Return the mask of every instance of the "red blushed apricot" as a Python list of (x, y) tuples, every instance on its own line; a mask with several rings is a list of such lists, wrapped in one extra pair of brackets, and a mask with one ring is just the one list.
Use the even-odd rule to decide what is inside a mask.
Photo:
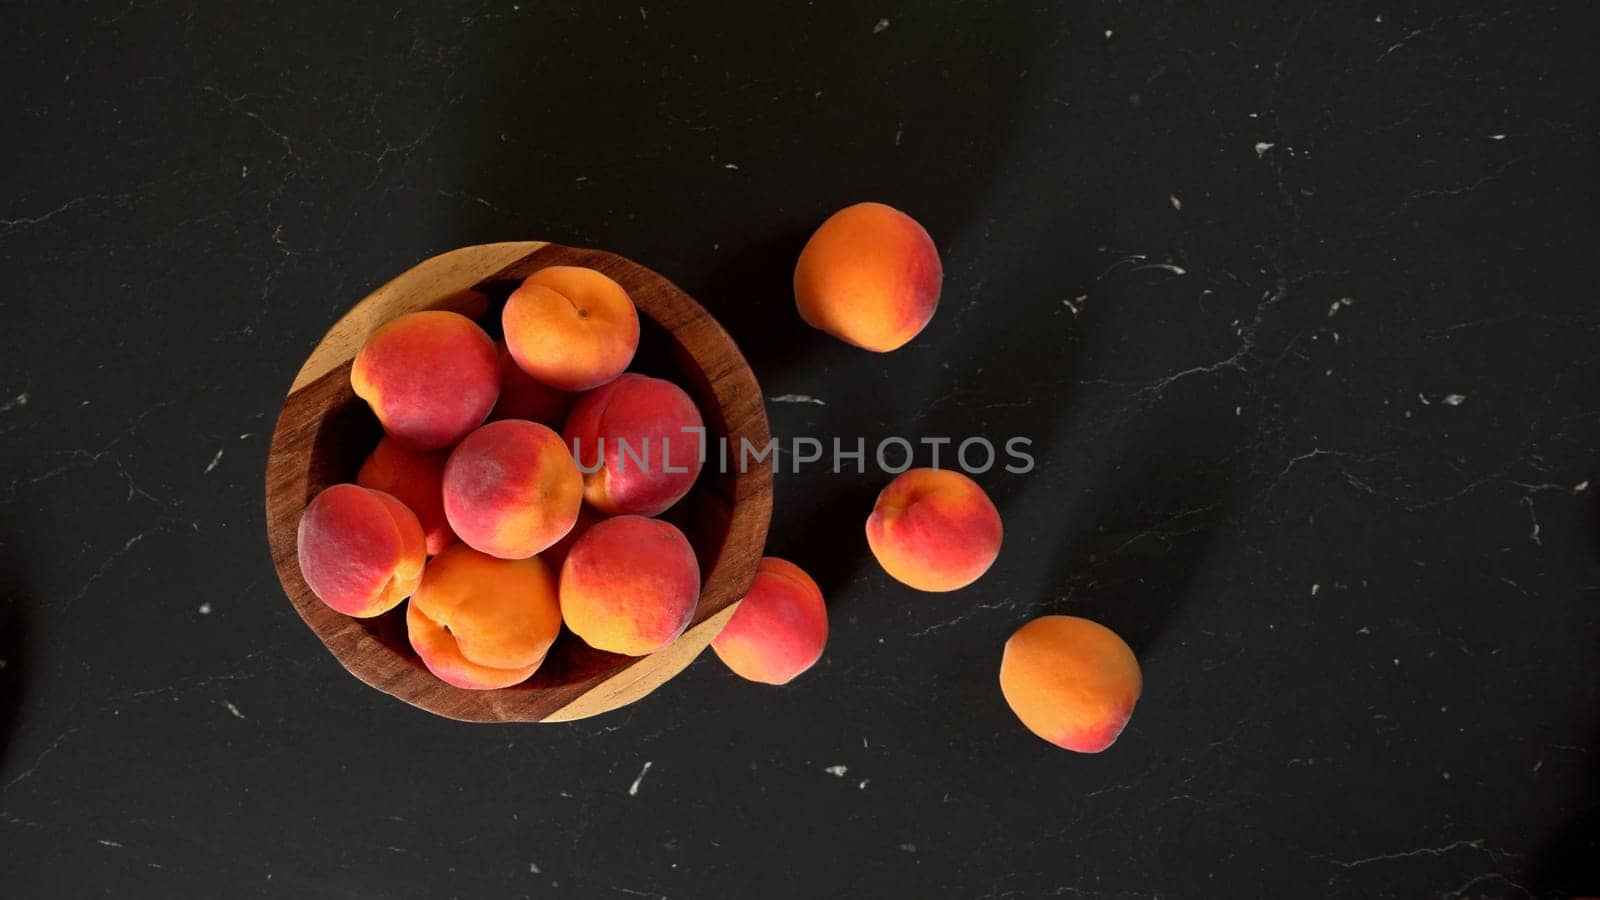
[(748, 680), (777, 685), (785, 684), (808, 669), (820, 658), (827, 639), (828, 625), (826, 606), (820, 590), (812, 578), (794, 564), (774, 557), (761, 559), (754, 581), (732, 616), (712, 643), (714, 652), (736, 674)]
[(429, 453), (407, 450), (390, 437), (384, 437), (363, 464), (356, 479), (360, 486), (390, 494), (399, 500), (415, 514), (424, 532), (428, 555), (435, 555), (457, 539), (449, 525), (444, 511), (442, 485), (446, 455), (442, 453)]
[(501, 316), (508, 352), (525, 372), (550, 386), (567, 391), (587, 390), (608, 382), (623, 372), (632, 360), (639, 341), (639, 322), (634, 303), (620, 284), (594, 269), (568, 266), (552, 266), (534, 272), (508, 299)]
[(942, 285), (942, 267), (936, 246), (924, 228), (905, 213), (880, 203), (860, 203), (837, 212), (820, 226), (801, 252), (793, 279), (798, 312), (806, 323), (858, 347), (879, 352), (892, 351), (908, 342), (926, 326), (937, 308)]
[(701, 443), (705, 437), (702, 416), (687, 392), (671, 382), (636, 374), (626, 374), (586, 395), (572, 410), (563, 433), (584, 474), (584, 497), (597, 509), (608, 514), (658, 515), (688, 493), (702, 468)]
[(1063, 748), (1086, 753), (1098, 753), (1114, 743), (1129, 720), (1142, 690), (1142, 676), (1136, 657), (1126, 643), (1110, 629), (1086, 619), (1061, 615), (1039, 617), (1021, 628), (1006, 642), (1000, 669), (1000, 686), (1007, 703), (1026, 727), (1041, 738)]
[(506, 560), (480, 553), (463, 544), (455, 544), (429, 562), (407, 609), (407, 628), (411, 644), (430, 671), (448, 684), (467, 689), (496, 689), (520, 683), (536, 671), (560, 631), (561, 621), (555, 576), (540, 558)]
[(387, 433), (406, 448), (424, 452), (450, 447), (482, 423), (494, 405), (499, 391), (499, 371), (492, 340), (470, 319), (449, 311), (425, 311), (401, 315), (376, 330), (356, 356), (350, 373), (354, 392), (369, 404)]
[(870, 549), (885, 571), (898, 581), (919, 590), (937, 592), (956, 590), (969, 584), (986, 572), (998, 556), (1003, 532), (1000, 515), (980, 485), (960, 472), (923, 468), (901, 473), (881, 492), (865, 528)]
[(373, 617), (392, 609), (417, 588), (426, 556), (424, 532), (415, 515), (401, 502), (388, 494), (349, 483), (327, 487), (307, 507), (298, 526), (297, 549), (302, 576), (315, 595), (334, 610), (355, 617)]
[(562, 567), (559, 583), (561, 611), (568, 628), (593, 648), (633, 656), (645, 655), (668, 645), (682, 633), (693, 617), (700, 587), (699, 564), (684, 534), (667, 522), (627, 514), (595, 523), (572, 547)]
[(489, 416), (490, 420), (519, 419), (537, 422), (553, 428), (559, 428), (578, 395), (551, 387), (525, 373), (510, 354), (504, 342), (500, 341), (496, 344), (500, 373), (500, 390), (498, 399)]
[(445, 465), (442, 490), (445, 513), (451, 528), (469, 547), (499, 558), (516, 559), (533, 556), (557, 542), (572, 528), (582, 503), (584, 482), (561, 437), (544, 425), (520, 420), (507, 420), (484, 425), (466, 437), (451, 453)]

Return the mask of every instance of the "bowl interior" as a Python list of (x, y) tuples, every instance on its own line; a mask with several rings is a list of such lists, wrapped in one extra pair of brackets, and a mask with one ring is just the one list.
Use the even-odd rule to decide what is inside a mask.
[[(681, 640), (700, 644), (635, 659), (593, 649), (564, 629), (535, 676), (517, 686), (493, 691), (468, 691), (445, 685), (429, 673), (408, 644), (403, 606), (373, 619), (351, 619), (328, 610), (305, 587), (290, 545), (287, 560), (280, 554), (282, 535), (272, 534), (280, 575), (297, 609), (346, 667), (363, 680), (418, 706), (454, 718), (481, 721), (533, 721), (559, 717), (561, 711), (611, 680), (630, 673), (630, 682), (649, 678), (649, 673), (628, 670), (664, 664), (669, 657), (685, 665), (711, 637), (695, 627), (732, 605), (748, 586), (763, 547), (770, 510), (770, 466), (766, 462), (739, 469), (718, 465), (718, 448), (725, 439), (736, 458), (741, 439), (763, 447), (768, 436), (755, 379), (731, 340), (700, 307), (659, 275), (612, 254), (546, 245), (530, 254), (471, 283), (470, 291), (445, 291), (380, 316), (371, 327), (417, 308), (450, 309), (472, 315), (493, 337), (500, 337), (500, 310), (511, 291), (531, 272), (548, 265), (587, 265), (605, 272), (628, 288), (641, 312), (641, 347), (630, 370), (668, 379), (685, 388), (698, 405), (707, 426), (707, 462), (689, 495), (661, 516), (682, 528), (697, 554), (702, 574), (702, 591), (690, 630)], [(277, 493), (292, 493), (288, 503), (273, 504), (275, 485), (269, 468), (269, 518), (275, 518), (273, 506), (286, 507), (295, 521), (314, 495), (332, 484), (353, 481), (361, 464), (383, 433), (376, 417), (350, 387), (348, 358), (289, 396), (274, 437), (273, 457), (299, 449), (304, 475), (302, 485), (277, 485)], [(310, 408), (310, 417), (298, 444), (285, 435), (292, 406)]]

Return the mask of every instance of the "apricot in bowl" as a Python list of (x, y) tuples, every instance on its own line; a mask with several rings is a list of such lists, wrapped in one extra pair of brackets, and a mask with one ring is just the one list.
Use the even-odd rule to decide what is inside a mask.
[[(567, 631), (559, 634), (532, 676), (511, 686), (478, 690), (450, 685), (433, 674), (413, 647), (402, 609), (357, 619), (336, 610), (316, 596), (302, 571), (296, 536), (303, 512), (326, 487), (352, 481), (385, 432), (373, 408), (352, 387), (351, 363), (368, 340), (388, 323), (411, 312), (435, 311), (463, 316), (480, 331), (501, 321), (506, 299), (538, 271), (557, 266), (593, 269), (621, 287), (636, 306), (640, 331), (631, 369), (682, 385), (702, 415), (709, 440), (765, 446), (770, 437), (760, 387), (732, 339), (697, 303), (657, 273), (615, 254), (532, 242), (465, 247), (425, 261), (369, 295), (333, 326), (297, 373), (277, 420), (265, 475), (268, 539), (281, 583), (298, 613), (348, 671), (371, 686), (435, 714), (468, 721), (558, 721), (594, 715), (640, 699), (688, 665), (719, 630), (756, 573), (771, 513), (771, 458), (725, 472), (702, 471), (687, 494), (666, 513), (689, 544), (701, 577), (687, 624), (678, 637), (656, 652), (637, 657), (595, 649)], [(447, 424), (457, 440), (478, 427), (497, 401), (501, 371), (489, 331), (483, 331), (482, 354), (470, 352), (472, 370), (492, 372), (494, 389), (474, 389), (466, 410)], [(442, 439), (436, 434), (419, 442), (429, 446)]]

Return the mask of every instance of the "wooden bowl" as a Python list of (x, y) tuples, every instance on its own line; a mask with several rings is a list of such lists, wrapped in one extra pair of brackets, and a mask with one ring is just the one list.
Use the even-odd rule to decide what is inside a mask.
[[(485, 722), (566, 721), (609, 711), (639, 699), (685, 668), (716, 635), (753, 579), (764, 546), (771, 513), (771, 457), (742, 471), (719, 472), (716, 438), (728, 439), (731, 459), (738, 460), (742, 440), (764, 448), (770, 435), (758, 382), (734, 342), (700, 305), (659, 274), (617, 255), (536, 241), (464, 247), (426, 260), (366, 297), (328, 331), (299, 371), (282, 406), (272, 439), (266, 474), (267, 535), (281, 584), (296, 610), (344, 667), (365, 683), (429, 712), (459, 720)], [(378, 326), (402, 314), (425, 309), (447, 309), (467, 314), (498, 335), (499, 311), (506, 297), (528, 274), (554, 264), (596, 268), (622, 284), (641, 313), (641, 344), (633, 368), (676, 381), (694, 397), (708, 427), (708, 464), (689, 495), (664, 516), (684, 530), (698, 556), (704, 582), (691, 626), (676, 642), (649, 656), (632, 658), (592, 649), (565, 630), (533, 677), (518, 686), (490, 691), (461, 690), (429, 674), (409, 644), (402, 607), (366, 621), (345, 616), (324, 605), (305, 584), (298, 562), (296, 535), (302, 512), (313, 497), (330, 484), (354, 481), (361, 463), (382, 434), (376, 418), (352, 390), (349, 374), (354, 355)]]

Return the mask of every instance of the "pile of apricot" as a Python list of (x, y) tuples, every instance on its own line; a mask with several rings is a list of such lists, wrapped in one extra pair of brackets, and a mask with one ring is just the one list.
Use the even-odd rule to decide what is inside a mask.
[[(623, 286), (593, 269), (557, 265), (537, 271), (510, 295), (501, 315), (504, 339), (497, 344), (476, 322), (452, 312), (432, 311), (402, 315), (379, 328), (355, 357), (350, 380), (386, 432), (351, 483), (331, 486), (311, 501), (298, 528), (299, 561), (308, 586), (329, 607), (356, 618), (380, 615), (409, 600), (405, 616), (410, 643), (430, 672), (449, 684), (468, 689), (502, 689), (532, 676), (563, 628), (596, 649), (637, 656), (669, 646), (690, 624), (702, 582), (696, 555), (682, 531), (659, 517), (688, 493), (703, 466), (694, 429), (704, 428), (700, 410), (682, 387), (628, 370), (639, 342), (638, 312)], [(884, 353), (902, 347), (923, 330), (936, 312), (943, 279), (939, 254), (927, 231), (908, 215), (880, 203), (847, 207), (825, 221), (802, 250), (794, 275), (795, 302), (803, 321), (857, 347)], [(1046, 616), (1023, 625), (1004, 647), (999, 678), (1005, 700), (1028, 730), (1061, 747), (1095, 753), (1117, 740), (1141, 692), (1141, 676), (1135, 655), (1113, 631), (1078, 617)], [(956, 470), (912, 469), (896, 476), (881, 493), (864, 526), (869, 550), (891, 578), (919, 591), (954, 592), (977, 581), (998, 559), (1003, 532), (1000, 514), (982, 487)], [(793, 563), (768, 556), (712, 647), (733, 673), (756, 682), (785, 684), (817, 663), (828, 637), (827, 607), (815, 580)]]
[[(536, 672), (563, 627), (596, 649), (639, 657), (672, 643), (689, 625), (702, 586), (698, 560), (684, 533), (659, 517), (687, 495), (700, 473), (702, 414), (687, 392), (669, 381), (629, 372), (641, 336), (637, 309), (622, 285), (594, 269), (555, 265), (533, 273), (510, 295), (502, 311), (503, 341), (497, 343), (471, 318), (442, 310), (401, 315), (375, 331), (353, 360), (350, 382), (384, 428), (384, 436), (363, 463), (354, 484), (333, 485), (311, 500), (299, 524), (298, 547), (301, 571), (313, 592), (332, 609), (356, 617), (378, 616), (408, 601), (404, 617), (411, 645), (430, 672), (457, 688), (492, 689), (516, 685)], [(794, 565), (768, 558), (751, 589), (747, 610), (728, 637), (730, 666), (753, 679), (784, 682), (816, 662), (826, 638), (826, 609), (815, 583)]]

